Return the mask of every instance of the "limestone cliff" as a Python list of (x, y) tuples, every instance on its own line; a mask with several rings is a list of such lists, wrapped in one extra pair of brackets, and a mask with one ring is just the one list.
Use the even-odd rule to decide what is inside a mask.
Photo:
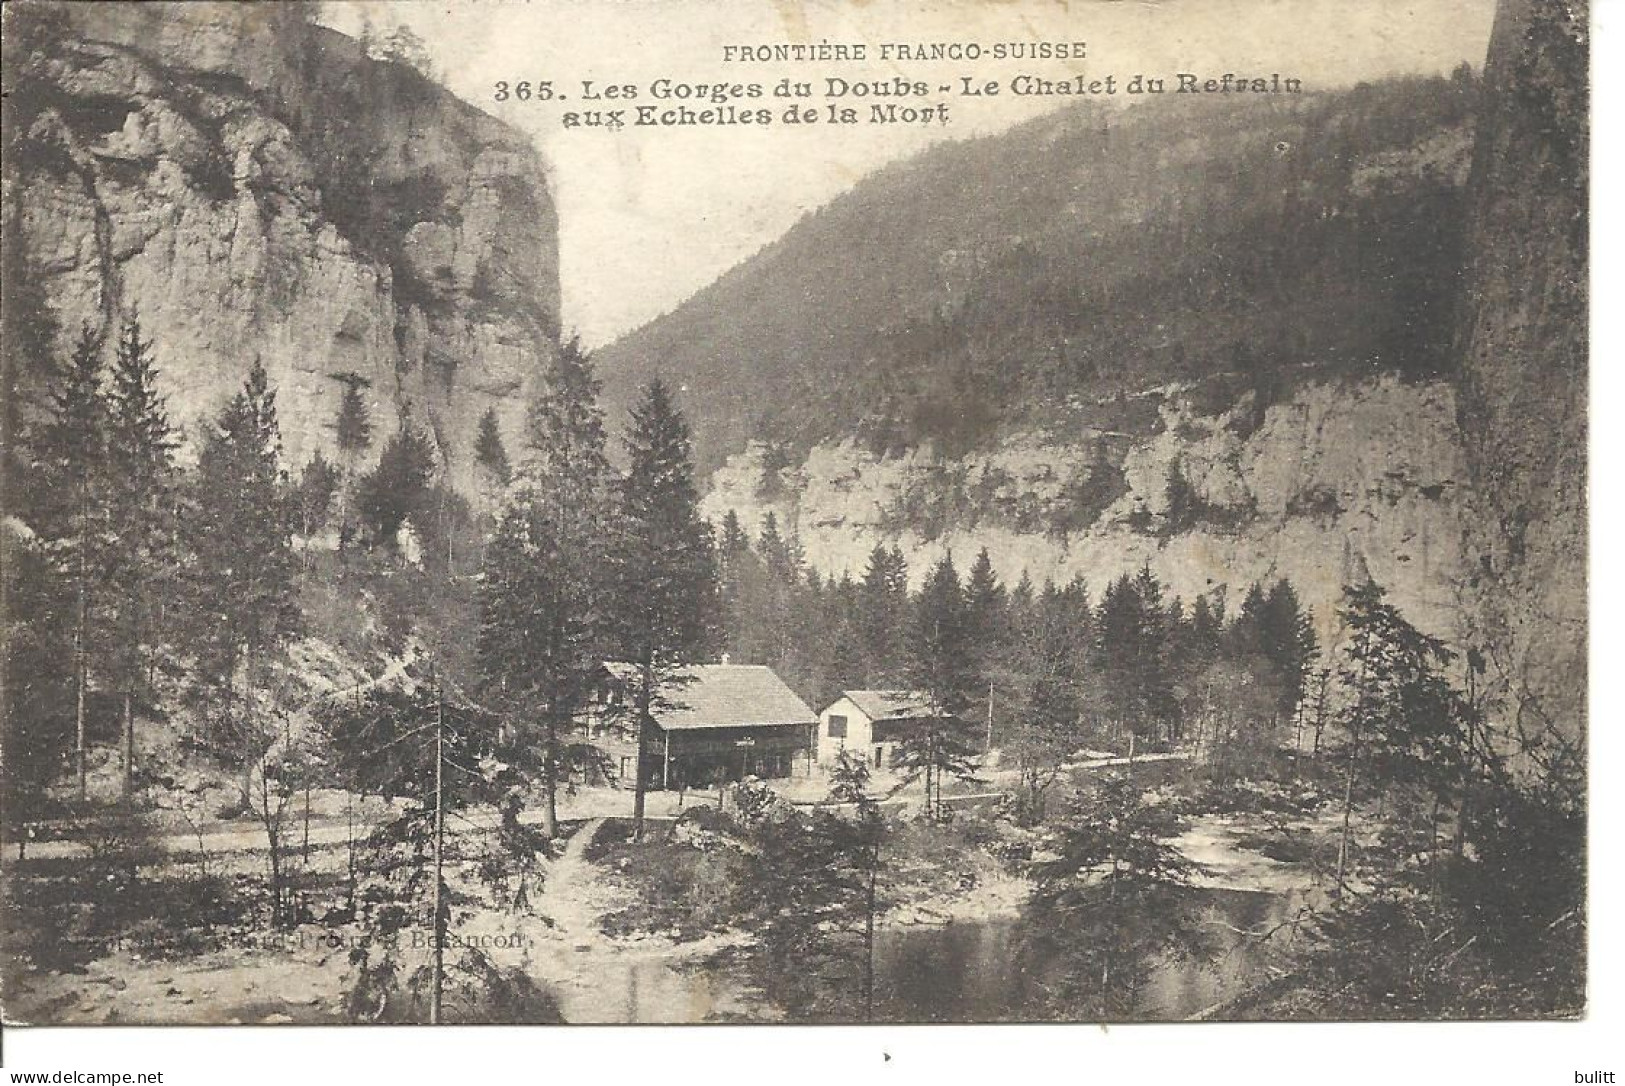
[(526, 395), (557, 339), (558, 289), (555, 211), (539, 157), (524, 137), (403, 65), (367, 58), (355, 41), (307, 21), (302, 4), (8, 4), (5, 226), (20, 243), (20, 269), (38, 278), (65, 345), (87, 323), (102, 334), (133, 309), (155, 345), (172, 419), (192, 430), (230, 396), (257, 355), (277, 391), (286, 461), (294, 470), (319, 447), (331, 454), (342, 377), (367, 381), (377, 449), (399, 420), (409, 419), (434, 436), (460, 490), (475, 491), (472, 452), (478, 418), (493, 407), (511, 444), (518, 432)]
[(1584, 0), (1503, 0), (1491, 42), (1477, 148), (1468, 190), (1468, 270), (1459, 345), (1463, 368), (1460, 419), (1472, 489), (1468, 539), (1475, 642), (1484, 648), (1492, 678), (1503, 683), (1518, 721), (1537, 734), (1548, 722), (1569, 738), (1583, 736), (1586, 716), (1587, 194), (1587, 5)]
[(1447, 382), (1412, 383), (1386, 377), (1360, 382), (1307, 382), (1288, 398), (1258, 413), (1249, 397), (1213, 408), (1197, 386), (1164, 386), (1133, 397), (1147, 417), (1139, 433), (1085, 427), (1071, 434), (1029, 432), (988, 453), (944, 460), (923, 450), (883, 459), (850, 443), (818, 445), (804, 463), (767, 471), (761, 445), (733, 458), (713, 476), (704, 509), (717, 522), (732, 508), (751, 532), (768, 510), (799, 536), (813, 564), (828, 573), (859, 575), (876, 542), (900, 543), (917, 578), (946, 549), (964, 564), (984, 545), (1007, 584), (1026, 572), (1037, 582), (1083, 575), (1096, 593), (1106, 582), (1147, 562), (1172, 591), (1187, 598), (1225, 588), (1234, 603), (1252, 581), (1288, 576), (1312, 608), (1323, 643), (1336, 637), (1335, 606), (1343, 585), (1369, 572), (1422, 627), (1455, 639), (1462, 541), (1458, 502), (1465, 472), (1455, 432), (1455, 396)]

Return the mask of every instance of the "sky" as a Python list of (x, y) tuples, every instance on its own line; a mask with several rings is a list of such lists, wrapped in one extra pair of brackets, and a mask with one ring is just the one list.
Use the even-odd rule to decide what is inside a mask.
[[(404, 24), (424, 39), (438, 78), (455, 93), (530, 135), (547, 162), (559, 213), (563, 324), (595, 347), (669, 310), (866, 175), (937, 140), (995, 133), (1071, 100), (1009, 94), (1009, 81), (1021, 74), (1058, 78), (1200, 73), (1298, 76), (1311, 91), (1402, 73), (1446, 73), (1464, 60), (1480, 68), (1487, 45), (1495, 0), (932, 0), (423, 0), (330, 0), (322, 21), (352, 34), (368, 19), (378, 32)], [(783, 101), (745, 102), (777, 109), (769, 127), (564, 128), (565, 111), (626, 103), (583, 102), (581, 83), (638, 85), (638, 104), (675, 105), (650, 99), (652, 81), (663, 77), (687, 83), (808, 81), (889, 79), (898, 75), (958, 87), (961, 77), (1006, 84), (999, 98), (929, 97), (949, 102), (948, 126), (777, 124)], [(895, 61), (879, 59), (882, 42), (1087, 42), (1086, 60)], [(725, 63), (724, 45), (866, 43), (869, 55), (860, 62)], [(494, 101), (498, 81), (549, 81), (568, 101)]]

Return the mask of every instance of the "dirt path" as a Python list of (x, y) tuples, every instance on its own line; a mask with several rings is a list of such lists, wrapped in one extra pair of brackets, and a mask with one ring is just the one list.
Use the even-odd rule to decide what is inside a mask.
[(599, 818), (585, 822), (550, 866), (541, 892), (531, 901), (535, 913), (544, 920), (533, 927), (534, 943), (530, 957), (532, 972), (554, 990), (566, 1021), (573, 1023), (688, 1023), (704, 1021), (714, 1013), (747, 1009), (730, 983), (710, 970), (680, 968), (718, 947), (709, 942), (676, 945), (664, 938), (612, 939), (599, 929), (600, 918), (621, 905), (619, 892), (606, 880), (586, 853), (606, 820)]
[(593, 878), (586, 852), (604, 823), (604, 819), (591, 819), (572, 835), (563, 852), (549, 867), (542, 891), (536, 902), (537, 909), (552, 922), (554, 935), (583, 954), (605, 938), (597, 928), (596, 918), (589, 902), (589, 891)]

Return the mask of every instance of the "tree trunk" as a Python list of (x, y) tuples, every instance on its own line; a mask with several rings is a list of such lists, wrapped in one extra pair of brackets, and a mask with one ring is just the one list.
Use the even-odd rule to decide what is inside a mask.
[[(78, 799), (83, 802), (87, 796), (87, 699), (88, 667), (88, 559), (86, 553), (88, 532), (81, 527), (79, 558), (79, 580), (77, 596), (77, 616), (75, 640), (76, 702), (75, 729), (75, 752)], [(87, 513), (82, 507), (81, 518), (88, 517)]]
[(874, 945), (876, 902), (876, 886), (878, 866), (879, 846), (877, 841), (871, 856), (866, 898), (865, 957), (864, 989), (865, 1021), (872, 1023), (874, 1019)]
[(273, 816), (270, 800), (270, 785), (261, 766), (261, 817), (267, 835), (268, 849), (269, 890), (271, 901), (271, 920), (273, 928), (280, 926), (283, 919), (283, 878), (281, 866), (280, 807)]
[(357, 863), (355, 835), (354, 804), (354, 794), (346, 790), (347, 846), (347, 904), (353, 918), (355, 912), (357, 887)]
[[(244, 677), (245, 687), (242, 706), (242, 723), (240, 728), (242, 744), (245, 749), (251, 749), (250, 737), (252, 725), (253, 691), (253, 654), (251, 645), (244, 645)], [(252, 803), (252, 762), (245, 757), (245, 774), (244, 778), (245, 802)]]
[(641, 664), (635, 767), (634, 819), (634, 841), (643, 841), (646, 803), (645, 790), (645, 762), (647, 754), (647, 733), (651, 710), (653, 691), (652, 686), (653, 680), (652, 663), (646, 654)]
[(557, 726), (550, 709), (546, 725), (545, 771), (544, 775), (545, 801), (543, 816), (543, 833), (550, 840), (557, 836), (557, 793), (558, 757)]
[(441, 1020), (444, 967), (443, 953), (445, 941), (443, 895), (443, 856), (444, 822), (443, 773), (444, 763), (444, 723), (443, 702), (438, 681), (436, 687), (437, 694), (434, 832), (433, 850), (434, 878), (432, 899), (433, 921), (432, 971), (429, 1014), (429, 1025), (439, 1025)]
[(123, 706), (122, 739), (122, 795), (127, 799), (133, 794), (134, 745), (133, 694), (127, 687), (124, 693)]
[(1358, 734), (1351, 736), (1350, 754), (1346, 774), (1342, 821), (1335, 888), (1338, 899), (1342, 901), (1351, 830), (1352, 798), (1358, 740)]

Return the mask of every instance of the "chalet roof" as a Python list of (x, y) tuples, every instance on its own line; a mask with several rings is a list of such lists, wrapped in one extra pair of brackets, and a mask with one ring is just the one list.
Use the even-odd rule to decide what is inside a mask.
[[(655, 722), (666, 730), (807, 725), (816, 724), (817, 716), (769, 667), (754, 665), (691, 665), (683, 670), (692, 680), (680, 686), (675, 685), (663, 694), (672, 706), (655, 712)], [(604, 666), (618, 678), (625, 680), (636, 676), (636, 665), (609, 661)]]
[(929, 699), (923, 692), (904, 690), (844, 690), (842, 696), (850, 700), (872, 721), (915, 718), (930, 716)]

